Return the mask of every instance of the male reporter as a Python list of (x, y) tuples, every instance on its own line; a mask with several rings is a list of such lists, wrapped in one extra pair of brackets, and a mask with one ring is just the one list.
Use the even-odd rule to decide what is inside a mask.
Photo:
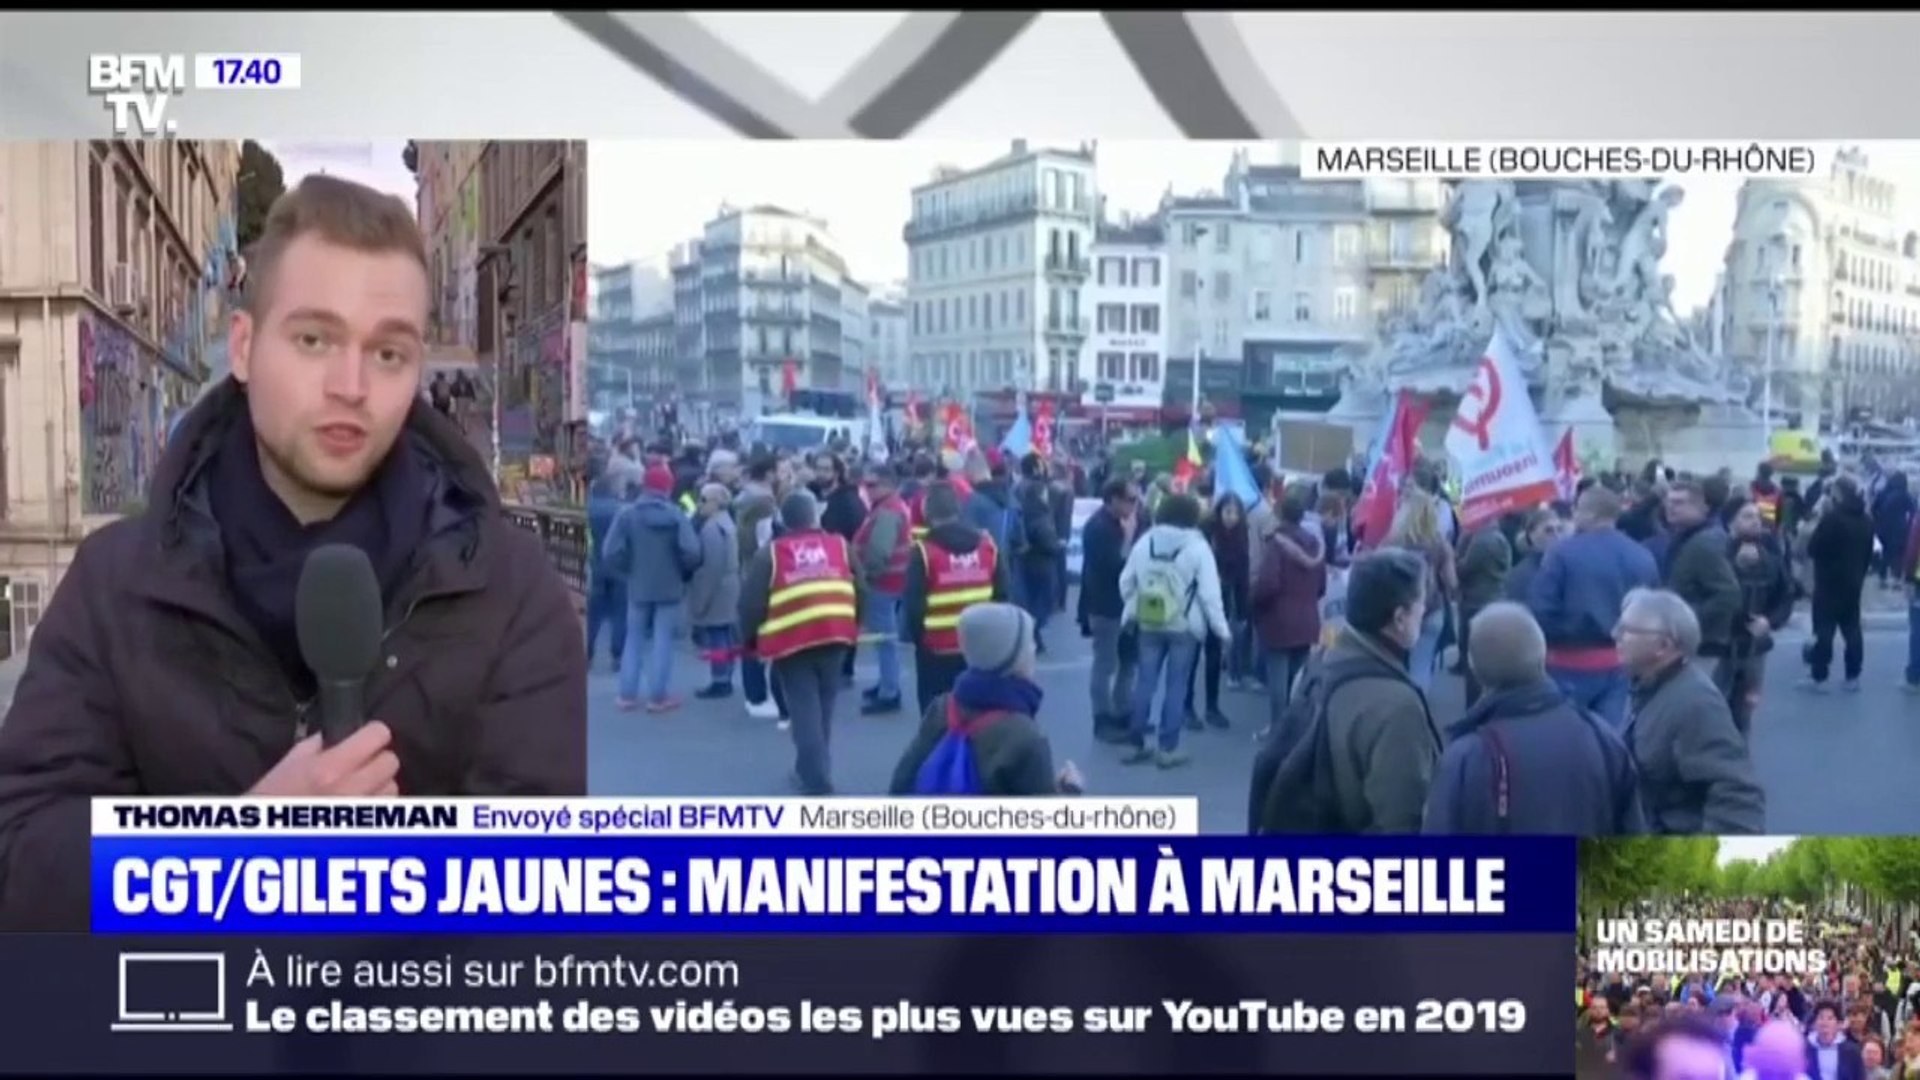
[[(318, 175), (276, 201), (251, 256), (247, 291), (228, 331), (234, 377), (214, 386), (179, 424), (156, 469), (145, 511), (99, 530), (81, 544), (37, 629), (0, 740), (0, 929), (84, 929), (88, 921), (88, 803), (91, 796), (306, 796), (583, 795), (585, 788), (585, 651), (574, 605), (537, 541), (502, 518), (497, 492), (475, 449), (419, 396), (429, 292), (423, 238), (402, 201), (343, 180)], [(306, 556), (320, 544), (350, 544), (367, 553), (380, 585), (386, 632), (365, 691), (367, 724), (332, 747), (321, 747), (311, 725), (317, 691), (295, 633), (295, 595)]]

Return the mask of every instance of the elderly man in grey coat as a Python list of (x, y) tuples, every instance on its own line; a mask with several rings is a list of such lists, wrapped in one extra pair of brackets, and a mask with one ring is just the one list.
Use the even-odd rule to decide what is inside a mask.
[(709, 660), (711, 683), (694, 695), (701, 698), (714, 699), (730, 697), (739, 644), (736, 632), (740, 582), (740, 547), (731, 508), (732, 494), (724, 484), (709, 481), (701, 490), (696, 522), (704, 558), (688, 587), (688, 618), (694, 643)]
[(1707, 668), (1713, 661), (1698, 659), (1702, 630), (1694, 611), (1678, 594), (1667, 590), (1637, 589), (1627, 595), (1615, 632), (1616, 646), (1631, 683), (1625, 738), (1640, 772), (1643, 804), (1650, 828), (1655, 833), (1711, 835), (1761, 834), (1765, 827), (1765, 794), (1758, 782), (1746, 739), (1735, 726), (1729, 703)]

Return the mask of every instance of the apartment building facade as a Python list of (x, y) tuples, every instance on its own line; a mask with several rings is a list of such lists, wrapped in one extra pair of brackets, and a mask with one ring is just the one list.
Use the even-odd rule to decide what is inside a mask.
[(1086, 300), (1092, 319), (1091, 331), (1082, 353), (1073, 391), (1081, 395), (1082, 403), (1094, 406), (1102, 423), (1121, 425), (1153, 425), (1161, 420), (1166, 377), (1168, 276), (1165, 227), (1158, 219), (1101, 225), (1091, 250), (1092, 273)]
[(1166, 198), (1160, 211), (1166, 224), (1171, 338), (1165, 404), (1169, 419), (1178, 422), (1190, 414), (1196, 356), (1202, 360), (1200, 398), (1224, 415), (1237, 415), (1248, 393), (1262, 398), (1270, 409), (1286, 398), (1318, 399), (1337, 392), (1341, 371), (1370, 349), (1377, 338), (1367, 246), (1371, 219), (1364, 182), (1308, 180), (1292, 165), (1253, 165), (1242, 150), (1235, 154), (1219, 194)]
[(1777, 420), (1796, 420), (1805, 431), (1867, 413), (1882, 420), (1904, 420), (1920, 414), (1920, 219), (1907, 201), (1920, 193), (1904, 191), (1861, 150), (1839, 152), (1828, 175), (1795, 180), (1754, 180), (1742, 185), (1720, 293), (1722, 329), (1729, 353), (1748, 368), (1757, 389), (1766, 383), (1769, 370)]
[(0, 220), (0, 571), (14, 600), (10, 640), (24, 640), (24, 633), (87, 530), (141, 506), (169, 432), (216, 370), (224, 371), (229, 293), (237, 260), (234, 206), (240, 143), (168, 140), (148, 142), (94, 141), (0, 142), (0, 190), (6, 193)]
[(477, 273), (476, 333), (482, 368), (493, 373), (502, 479), (511, 488), (539, 458), (568, 462), (585, 452), (573, 435), (587, 408), (586, 349), (587, 340), (586, 143), (577, 141), (488, 141), (479, 153), (481, 244)]
[(1099, 212), (1095, 154), (1091, 145), (1072, 150), (1030, 147), (1026, 140), (1015, 140), (1007, 154), (974, 169), (943, 168), (928, 182), (913, 189), (911, 216), (902, 233), (909, 249), (908, 316), (910, 381), (928, 394), (961, 397), (1019, 387), (1063, 393), (1072, 383), (1089, 330), (1083, 298)]

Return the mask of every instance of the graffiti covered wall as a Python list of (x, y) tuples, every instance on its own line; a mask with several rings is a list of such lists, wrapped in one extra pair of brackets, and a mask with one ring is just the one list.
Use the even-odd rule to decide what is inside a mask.
[(109, 319), (88, 311), (79, 315), (78, 334), (82, 512), (88, 514), (118, 514), (142, 500), (162, 448), (173, 404), (182, 393), (191, 393), (192, 384), (154, 361), (134, 336)]

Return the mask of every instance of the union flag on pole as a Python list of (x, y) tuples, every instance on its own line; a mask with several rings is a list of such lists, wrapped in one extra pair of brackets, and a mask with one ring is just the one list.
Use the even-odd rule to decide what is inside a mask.
[(1051, 400), (1043, 400), (1035, 408), (1032, 423), (1031, 441), (1033, 450), (1045, 459), (1050, 459), (1053, 451), (1054, 406)]
[(1563, 434), (1555, 448), (1553, 460), (1559, 500), (1570, 502), (1575, 499), (1581, 475), (1581, 470), (1575, 450), (1572, 429), (1568, 428)]
[(1196, 439), (1190, 427), (1187, 432), (1187, 446), (1185, 454), (1177, 461), (1172, 476), (1175, 491), (1186, 492), (1197, 477), (1204, 461)]
[(1482, 356), (1471, 384), (1463, 394), (1444, 445), (1460, 469), (1463, 499), (1460, 515), (1462, 527), (1471, 530), (1511, 512), (1529, 510), (1554, 498), (1558, 489), (1552, 460), (1520, 363), (1505, 332), (1497, 329)]

